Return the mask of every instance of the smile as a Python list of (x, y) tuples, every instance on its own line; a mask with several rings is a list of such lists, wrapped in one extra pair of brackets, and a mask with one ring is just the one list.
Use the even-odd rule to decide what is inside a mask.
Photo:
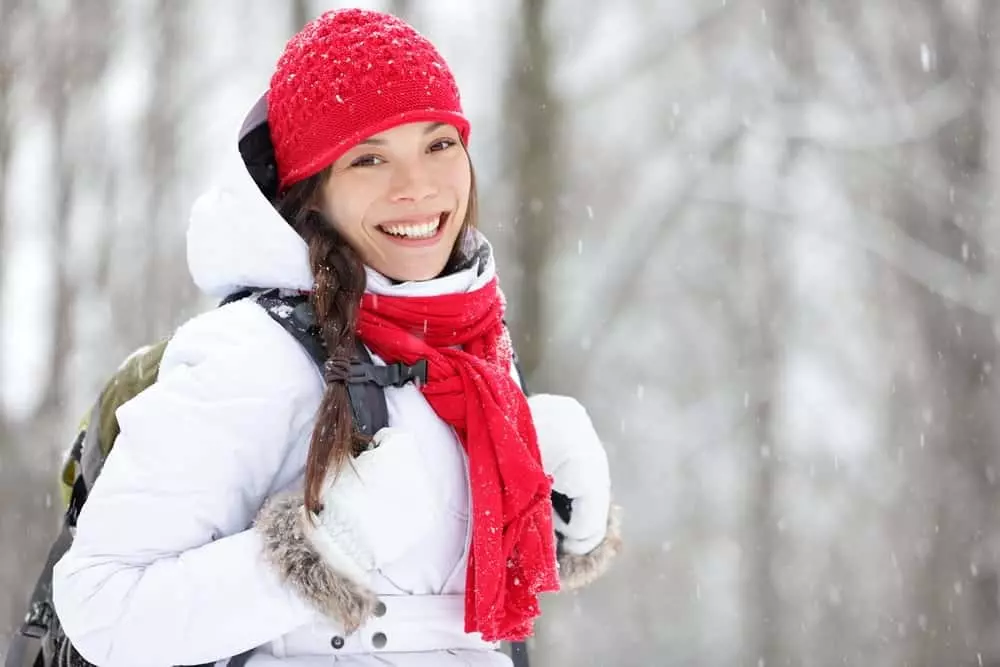
[(442, 213), (435, 216), (392, 221), (378, 225), (379, 230), (392, 237), (404, 239), (424, 240), (434, 238), (444, 225), (448, 217), (448, 213)]

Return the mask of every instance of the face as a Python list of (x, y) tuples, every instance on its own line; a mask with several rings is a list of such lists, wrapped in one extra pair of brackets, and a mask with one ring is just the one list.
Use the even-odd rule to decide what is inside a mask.
[(427, 280), (439, 275), (449, 258), (466, 215), (471, 185), (471, 170), (468, 156), (455, 127), (442, 123), (418, 122), (398, 126), (369, 138), (342, 155), (334, 164), (322, 191), (321, 210), (367, 265), (386, 276), (399, 281)]

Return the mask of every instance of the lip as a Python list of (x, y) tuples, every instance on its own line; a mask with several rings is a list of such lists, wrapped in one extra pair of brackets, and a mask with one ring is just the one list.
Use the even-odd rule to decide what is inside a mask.
[[(437, 244), (442, 238), (445, 230), (451, 221), (451, 212), (442, 212), (435, 215), (417, 216), (395, 219), (378, 224), (376, 228), (385, 238), (397, 245), (410, 248), (430, 247)], [(395, 236), (385, 231), (383, 226), (402, 226), (424, 224), (434, 222), (436, 218), (439, 222), (438, 228), (433, 236), (425, 238), (412, 238)]]

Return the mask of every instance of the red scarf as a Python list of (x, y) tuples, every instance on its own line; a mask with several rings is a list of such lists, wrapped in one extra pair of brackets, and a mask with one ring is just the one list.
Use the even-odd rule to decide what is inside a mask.
[(533, 619), (540, 614), (538, 593), (559, 590), (550, 497), (551, 481), (543, 469), (534, 427), (524, 394), (510, 375), (513, 349), (502, 321), (504, 301), (496, 279), (475, 292), (427, 297), (401, 297), (365, 294), (358, 323), (359, 335), (372, 351), (388, 363), (413, 364), (422, 358), (428, 360), (428, 379), (420, 389), (438, 416), (454, 428), (468, 455), (472, 506), (472, 537), (466, 580), (465, 632), (480, 632), (486, 641), (521, 640), (531, 635)]

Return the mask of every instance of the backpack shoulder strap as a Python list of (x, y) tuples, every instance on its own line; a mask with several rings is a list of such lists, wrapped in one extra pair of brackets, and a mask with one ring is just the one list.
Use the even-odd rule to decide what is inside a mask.
[(64, 517), (60, 532), (50, 548), (40, 575), (31, 594), (28, 611), (16, 633), (11, 637), (7, 655), (4, 663), (5, 667), (37, 667), (44, 664), (42, 654), (42, 646), (44, 639), (52, 627), (56, 617), (52, 599), (52, 575), (54, 566), (62, 557), (71, 545), (73, 538), (69, 517)]
[[(388, 414), (383, 387), (374, 382), (348, 380), (347, 388), (357, 429), (366, 437), (371, 437), (380, 429), (388, 425)], [(352, 367), (358, 364), (360, 368), (375, 368), (372, 359), (365, 345), (358, 339), (356, 343), (356, 359), (352, 361)]]
[[(383, 388), (393, 383), (385, 380), (399, 379), (400, 372), (394, 378), (391, 367), (376, 367), (366, 347), (358, 339), (354, 358), (351, 362), (351, 371), (347, 386), (356, 428), (364, 435), (369, 437), (388, 424), (388, 415)], [(326, 349), (319, 332), (312, 306), (306, 295), (289, 293), (279, 290), (270, 290), (253, 295), (254, 300), (287, 332), (300, 343), (322, 372), (328, 357)]]
[(288, 293), (282, 290), (273, 289), (251, 295), (251, 299), (266, 311), (270, 317), (297, 341), (298, 341), (320, 369), (324, 366), (328, 356), (318, 328), (312, 308), (306, 296), (302, 294)]

